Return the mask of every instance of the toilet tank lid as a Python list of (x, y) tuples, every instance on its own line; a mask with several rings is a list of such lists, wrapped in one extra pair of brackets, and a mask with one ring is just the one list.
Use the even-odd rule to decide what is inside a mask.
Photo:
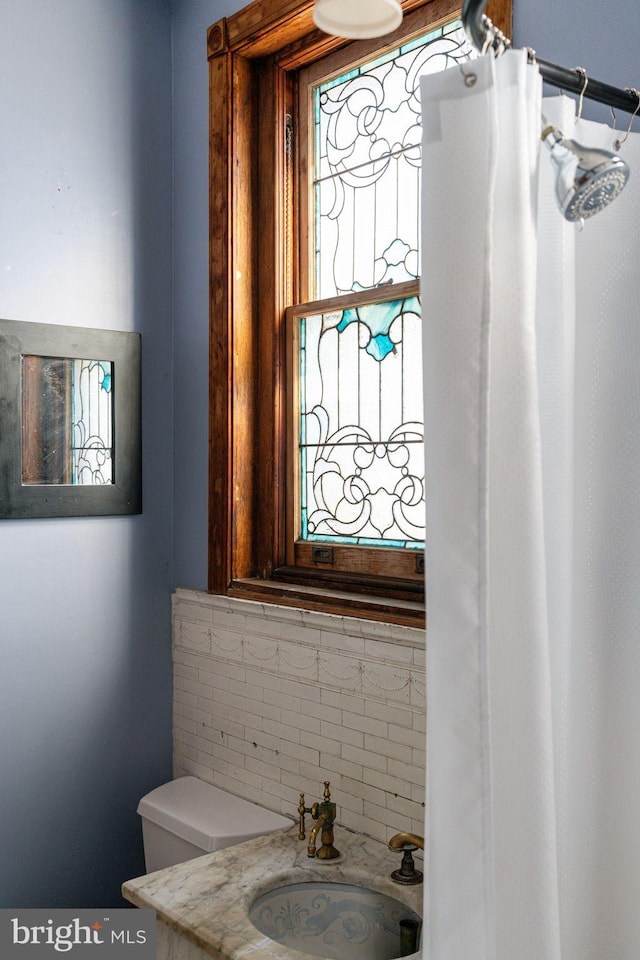
[(185, 776), (157, 787), (140, 800), (137, 811), (141, 816), (199, 847), (207, 853), (234, 842), (239, 842), (279, 829), (291, 826), (291, 820), (244, 799), (232, 795), (223, 790), (192, 776)]

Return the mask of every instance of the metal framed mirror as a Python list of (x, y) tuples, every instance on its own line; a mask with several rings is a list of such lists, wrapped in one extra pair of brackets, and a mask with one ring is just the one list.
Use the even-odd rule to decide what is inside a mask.
[(141, 460), (140, 335), (132, 333), (0, 319), (0, 519), (136, 514), (141, 512)]

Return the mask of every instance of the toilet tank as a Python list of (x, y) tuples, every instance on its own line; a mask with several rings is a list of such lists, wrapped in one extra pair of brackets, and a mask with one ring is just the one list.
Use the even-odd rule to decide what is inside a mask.
[(152, 872), (244, 841), (291, 825), (292, 821), (282, 816), (236, 796), (192, 776), (186, 776), (161, 785), (142, 798), (137, 809), (142, 819), (143, 836), (146, 870)]

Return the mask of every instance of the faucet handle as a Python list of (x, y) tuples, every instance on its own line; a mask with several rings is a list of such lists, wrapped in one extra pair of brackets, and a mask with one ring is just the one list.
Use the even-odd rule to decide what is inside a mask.
[(305, 840), (305, 818), (304, 820), (305, 813), (310, 812), (310, 809), (305, 807), (304, 802), (304, 793), (300, 791), (299, 805), (297, 810), (299, 817), (299, 832), (298, 836), (299, 840)]
[(305, 807), (304, 797), (304, 793), (300, 792), (299, 804), (297, 810), (299, 818), (299, 827), (298, 840), (304, 840), (306, 832), (305, 821), (305, 814), (309, 813), (315, 821), (317, 820), (319, 815), (319, 803), (315, 802), (309, 807)]
[(412, 854), (417, 849), (424, 849), (424, 842), (423, 838), (411, 833), (401, 833), (392, 837), (388, 844), (390, 850), (404, 851), (400, 868), (391, 873), (391, 879), (398, 883), (405, 884), (417, 884), (422, 882), (423, 878), (422, 872), (416, 869)]
[(402, 832), (395, 835), (388, 841), (389, 850), (402, 850), (410, 846), (412, 850), (419, 849), (424, 849), (424, 838), (416, 834), (407, 832)]
[[(310, 814), (313, 820), (318, 821), (318, 826), (312, 832), (315, 844), (315, 836), (319, 826), (323, 824), (323, 837), (325, 831), (332, 829), (336, 814), (336, 804), (331, 802), (330, 781), (324, 781), (324, 798), (322, 803), (316, 801), (309, 807), (305, 806), (304, 793), (300, 792), (297, 811), (299, 816), (299, 829), (298, 836), (299, 840), (304, 840), (306, 835), (305, 814)], [(315, 856), (315, 847), (314, 852), (308, 855)], [(337, 850), (332, 856), (338, 856)], [(331, 834), (331, 844), (334, 839)], [(329, 844), (324, 845), (328, 848)]]

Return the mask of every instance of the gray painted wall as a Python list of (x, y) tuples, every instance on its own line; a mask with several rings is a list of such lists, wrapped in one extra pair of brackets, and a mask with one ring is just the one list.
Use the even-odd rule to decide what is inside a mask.
[(0, 316), (12, 319), (137, 331), (142, 334), (143, 372), (144, 514), (135, 517), (0, 521), (0, 907), (118, 906), (120, 882), (144, 871), (136, 805), (141, 794), (171, 776), (170, 610), (172, 529), (171, 244), (171, 24), (168, 0), (0, 0)]
[[(598, 0), (513, 0), (514, 18), (514, 37), (517, 45), (533, 47), (542, 59), (570, 68), (581, 66), (594, 78), (619, 87), (640, 87), (640, 25), (637, 0), (614, 0), (606, 4)], [(585, 102), (584, 115), (607, 122), (611, 120), (608, 108)], [(626, 128), (629, 115), (620, 115), (616, 126)], [(640, 129), (639, 120), (633, 129)]]

